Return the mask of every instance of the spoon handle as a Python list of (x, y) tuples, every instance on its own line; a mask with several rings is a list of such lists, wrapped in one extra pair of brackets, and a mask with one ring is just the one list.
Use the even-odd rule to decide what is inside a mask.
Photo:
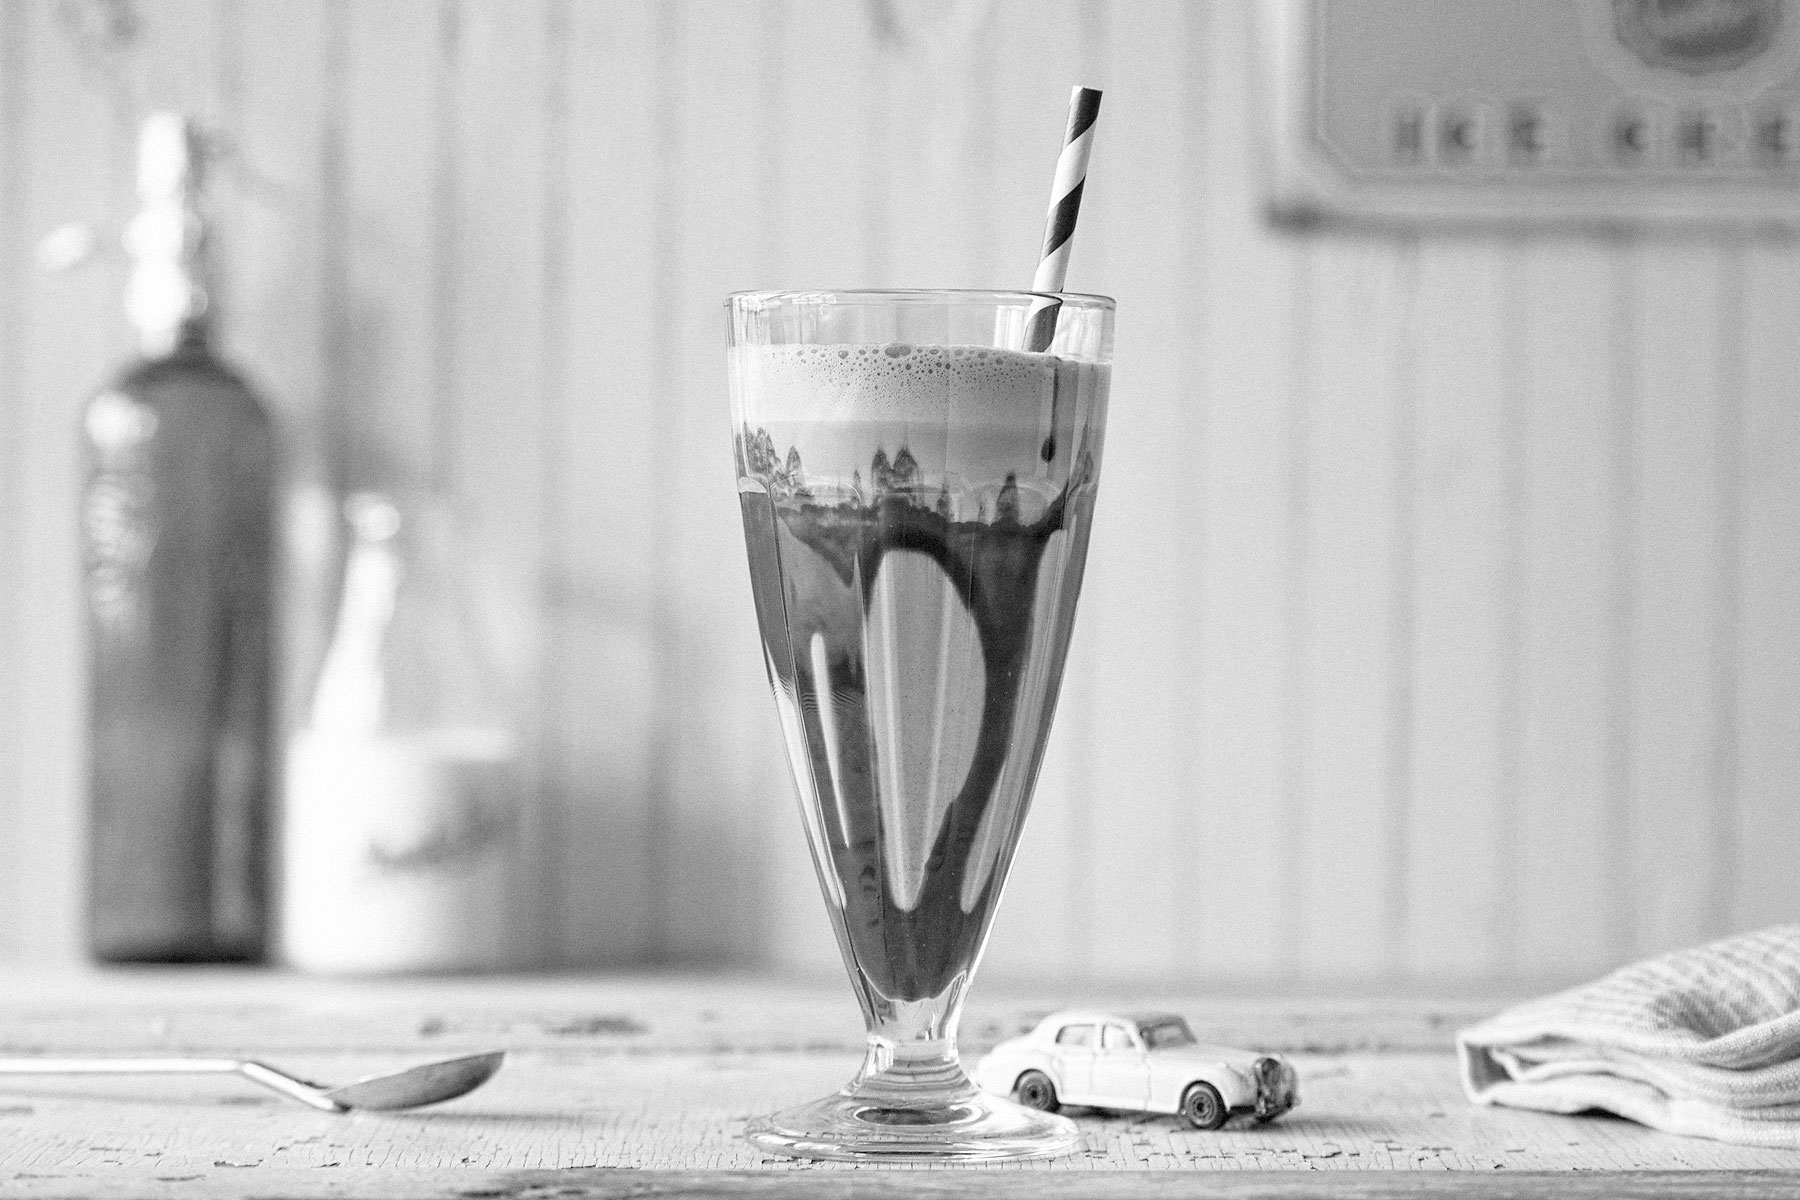
[(18, 1058), (0, 1058), (0, 1075), (29, 1074), (209, 1074), (238, 1072), (242, 1063), (236, 1059), (159, 1057), (155, 1058), (103, 1057), (22, 1057)]
[(325, 1096), (320, 1089), (257, 1061), (218, 1058), (26, 1057), (22, 1058), (0, 1058), (0, 1075), (70, 1075), (74, 1074), (147, 1075), (237, 1074), (316, 1109), (331, 1112), (344, 1112), (345, 1107)]

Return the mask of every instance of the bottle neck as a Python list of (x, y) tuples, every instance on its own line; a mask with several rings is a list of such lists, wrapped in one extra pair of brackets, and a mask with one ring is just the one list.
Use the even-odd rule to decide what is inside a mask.
[(137, 259), (127, 287), (126, 308), (131, 323), (137, 333), (140, 352), (148, 359), (166, 358), (207, 346), (211, 328), (210, 297), (204, 274), (205, 259), (196, 251)]
[(125, 300), (127, 316), (138, 333), (140, 349), (150, 359), (173, 357), (186, 349), (203, 348), (207, 342), (212, 310), (210, 231), (204, 215), (194, 147), (185, 133), (169, 146), (154, 141), (146, 151), (140, 190), (141, 208), (125, 231), (125, 245), (133, 263)]

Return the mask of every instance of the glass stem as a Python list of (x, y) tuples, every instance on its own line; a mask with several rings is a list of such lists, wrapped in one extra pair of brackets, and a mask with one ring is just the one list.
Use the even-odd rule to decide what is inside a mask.
[(918, 1001), (881, 1001), (872, 1008), (865, 1061), (851, 1088), (857, 1092), (878, 1091), (897, 1097), (913, 1094), (928, 1094), (938, 1097), (975, 1091), (962, 1067), (956, 1044), (964, 981), (961, 977), (940, 996)]

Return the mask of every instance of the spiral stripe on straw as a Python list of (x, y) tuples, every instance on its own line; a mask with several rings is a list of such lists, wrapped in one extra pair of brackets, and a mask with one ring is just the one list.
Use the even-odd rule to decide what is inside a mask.
[[(1073, 235), (1080, 206), (1096, 120), (1102, 93), (1098, 90), (1076, 86), (1072, 91), (1068, 127), (1055, 174), (1042, 254), (1031, 288), (1036, 292), (1061, 292), (1064, 286)], [(1027, 350), (1047, 351), (1054, 337), (1059, 300), (1042, 300), (1030, 314), (1025, 341)]]

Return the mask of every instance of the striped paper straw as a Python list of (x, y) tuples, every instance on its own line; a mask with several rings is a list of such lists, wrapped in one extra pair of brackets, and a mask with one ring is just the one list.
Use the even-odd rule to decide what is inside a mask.
[[(1072, 91), (1068, 126), (1053, 185), (1043, 249), (1031, 289), (1035, 292), (1063, 292), (1074, 230), (1084, 186), (1093, 133), (1102, 93), (1098, 90), (1077, 86)], [(1029, 315), (1025, 339), (1025, 349), (1040, 352), (1048, 350), (1054, 337), (1059, 301), (1049, 299), (1037, 301)]]

